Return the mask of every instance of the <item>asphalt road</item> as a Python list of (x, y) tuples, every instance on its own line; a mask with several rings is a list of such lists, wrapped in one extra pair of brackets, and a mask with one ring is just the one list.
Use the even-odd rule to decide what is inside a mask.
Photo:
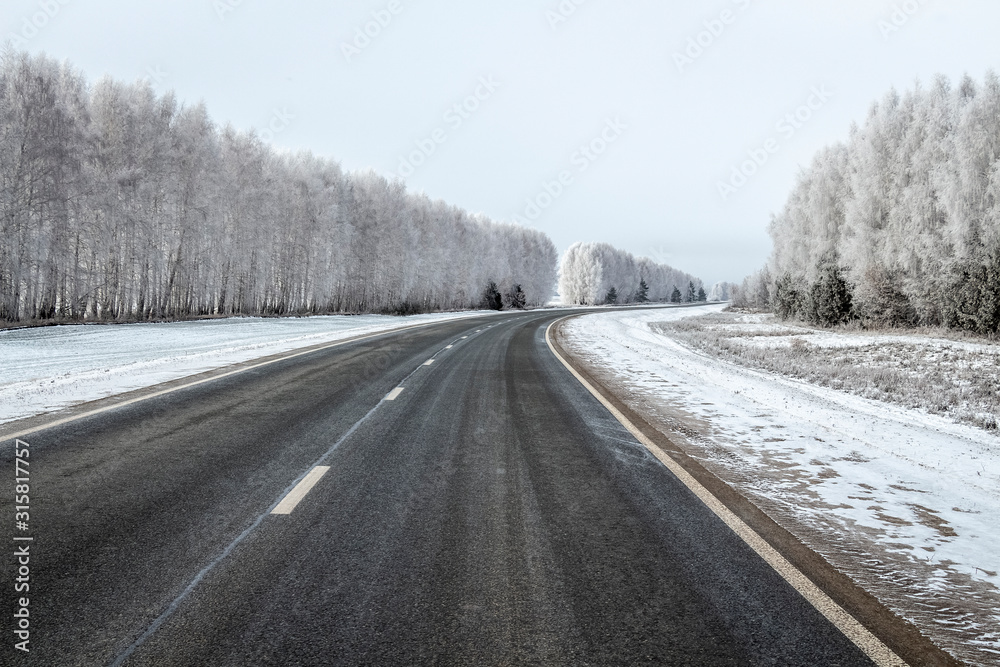
[[(452, 322), (371, 339), (297, 357), (26, 436), (31, 452), (31, 653), (14, 651), (15, 558), (2, 557), (5, 638), (0, 663), (14, 665), (263, 665), (558, 664), (859, 665), (871, 663), (627, 432), (553, 356), (545, 343), (544, 329), (559, 314), (535, 312)], [(318, 464), (329, 468), (289, 515), (269, 513), (297, 480)], [(4, 498), (13, 493), (12, 446), (4, 442), (2, 460)], [(12, 527), (14, 509), (6, 502), (0, 515)], [(382, 400), (397, 386), (404, 388), (393, 401)]]

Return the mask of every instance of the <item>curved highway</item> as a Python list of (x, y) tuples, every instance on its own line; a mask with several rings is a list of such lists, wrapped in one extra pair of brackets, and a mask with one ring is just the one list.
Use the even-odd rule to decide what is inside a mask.
[[(2, 664), (73, 665), (325, 665), (500, 664), (868, 665), (871, 661), (754, 552), (621, 425), (553, 355), (545, 341), (546, 326), (562, 314), (546, 311), (475, 318), (382, 335), (276, 362), (30, 434), (32, 503), (31, 654), (2, 647)], [(3, 470), (13, 471), (11, 442), (3, 442)], [(13, 558), (2, 561), (5, 583), (15, 578)], [(17, 595), (6, 585), (3, 609), (14, 609)]]

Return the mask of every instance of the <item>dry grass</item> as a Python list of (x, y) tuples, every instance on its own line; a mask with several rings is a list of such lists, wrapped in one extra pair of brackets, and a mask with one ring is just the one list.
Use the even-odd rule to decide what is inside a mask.
[(996, 433), (1000, 419), (1000, 343), (947, 332), (918, 330), (875, 333), (846, 329), (828, 330), (799, 325), (786, 325), (767, 315), (731, 313), (719, 313), (653, 325), (656, 330), (692, 348), (725, 360), (874, 399), (945, 416)]

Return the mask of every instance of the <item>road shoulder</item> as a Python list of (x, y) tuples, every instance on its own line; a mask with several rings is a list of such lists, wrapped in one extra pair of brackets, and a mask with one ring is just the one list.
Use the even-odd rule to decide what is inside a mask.
[(606, 374), (575, 357), (568, 351), (560, 332), (562, 326), (570, 317), (556, 322), (552, 328), (551, 342), (556, 351), (609, 403), (623, 415), (664, 454), (679, 465), (822, 591), (909, 665), (957, 665), (961, 664), (930, 641), (911, 624), (898, 616), (773, 520), (754, 504), (685, 452), (676, 442), (672, 427), (649, 413), (641, 414), (623, 401), (609, 386), (614, 386)]

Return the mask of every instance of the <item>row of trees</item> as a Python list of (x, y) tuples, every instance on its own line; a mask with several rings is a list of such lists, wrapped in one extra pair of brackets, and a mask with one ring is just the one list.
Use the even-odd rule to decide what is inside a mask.
[(559, 273), (559, 292), (564, 303), (579, 305), (593, 305), (609, 303), (631, 303), (705, 300), (706, 296), (701, 281), (695, 277), (666, 265), (658, 264), (645, 257), (637, 258), (606, 243), (590, 243), (578, 242), (569, 248), (563, 256)]
[(956, 88), (940, 76), (928, 90), (918, 86), (901, 96), (893, 91), (873, 106), (863, 127), (852, 127), (847, 143), (830, 147), (817, 154), (810, 168), (803, 173), (782, 212), (772, 220), (770, 231), (775, 247), (768, 266), (746, 280), (735, 296), (734, 305), (774, 310), (780, 315), (830, 324), (856, 319), (874, 327), (918, 324), (957, 327), (983, 333), (1000, 331), (1000, 79), (991, 72), (980, 85), (966, 76)]
[(510, 309), (524, 309), (527, 305), (527, 298), (520, 284), (512, 284), (505, 292), (501, 292), (499, 287), (494, 281), (490, 281), (483, 293), (481, 303), (481, 307), (485, 309), (497, 310)]
[(727, 302), (731, 300), (734, 288), (738, 288), (738, 286), (732, 283), (726, 282), (716, 282), (710, 289), (708, 295), (708, 300), (716, 302)]
[(541, 232), (495, 222), (414, 193), (371, 172), (344, 173), (337, 163), (308, 154), (282, 154), (263, 143), (255, 133), (214, 126), (203, 105), (179, 106), (172, 93), (157, 95), (146, 82), (122, 83), (106, 78), (91, 86), (69, 65), (7, 49), (0, 57), (0, 320), (126, 320), (211, 315), (340, 312), (406, 312), (481, 306), (484, 287), (492, 280), (502, 293), (518, 292), (526, 305), (544, 304), (552, 297), (558, 256), (550, 239)]

